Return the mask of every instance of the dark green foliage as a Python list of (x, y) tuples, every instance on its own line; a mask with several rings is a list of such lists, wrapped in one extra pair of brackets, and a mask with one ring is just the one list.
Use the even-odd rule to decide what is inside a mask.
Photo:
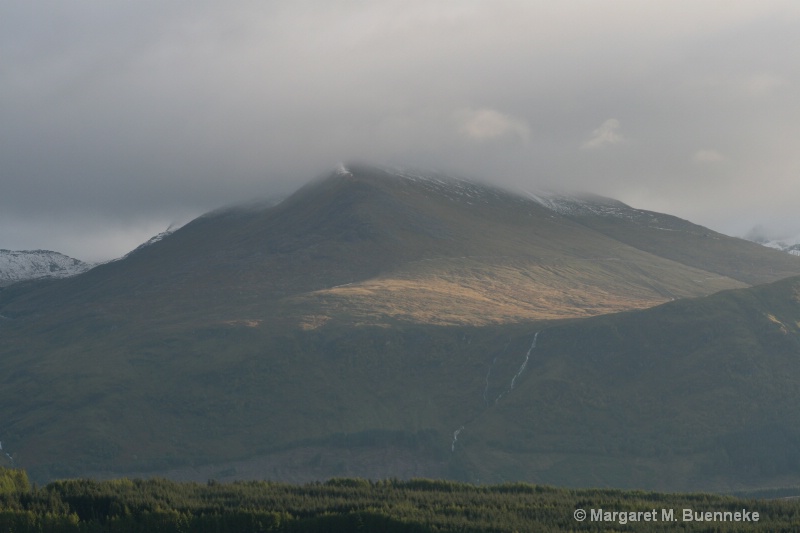
[(0, 495), (22, 493), (27, 493), (30, 489), (30, 485), (27, 474), (24, 470), (0, 468)]
[[(602, 531), (754, 531), (794, 531), (800, 524), (800, 501), (760, 500), (705, 494), (677, 494), (593, 489), (575, 490), (519, 483), (487, 486), (424, 479), (371, 481), (341, 478), (322, 483), (299, 485), (271, 482), (179, 483), (162, 479), (97, 481), (85, 479), (54, 482), (44, 487), (16, 491), (0, 498), (0, 531), (69, 533), (120, 532), (176, 533), (185, 532), (234, 533), (263, 532), (307, 533), (344, 531), (427, 532)], [(578, 521), (573, 517), (576, 509), (629, 512), (657, 510), (656, 522)], [(758, 522), (683, 522), (683, 508), (699, 512), (747, 511), (760, 514)], [(661, 509), (674, 510), (676, 522), (662, 523)], [(14, 477), (18, 471), (3, 471), (0, 475)]]

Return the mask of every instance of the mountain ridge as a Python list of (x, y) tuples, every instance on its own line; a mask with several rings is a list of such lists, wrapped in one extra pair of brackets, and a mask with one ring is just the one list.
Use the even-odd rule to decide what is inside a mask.
[[(584, 315), (653, 305), (678, 296), (697, 295), (724, 288), (743, 286), (741, 281), (678, 264), (605, 238), (564, 217), (553, 218), (552, 212), (525, 198), (498, 188), (456, 180), (409, 178), (370, 168), (355, 170), (357, 176), (341, 173), (310, 183), (276, 206), (266, 209), (230, 209), (208, 213), (125, 259), (95, 269), (88, 280), (75, 280), (87, 297), (106, 284), (105, 278), (123, 288), (141, 275), (135, 272), (146, 263), (150, 282), (125, 289), (134, 295), (158, 289), (174, 293), (194, 283), (210, 288), (232, 284), (268, 300), (288, 298), (284, 303), (293, 309), (330, 298), (340, 308), (343, 298), (355, 303), (355, 321), (383, 309), (390, 319), (428, 320), (431, 313), (419, 317), (409, 309), (420, 290), (441, 295), (436, 313), (453, 307), (471, 309), (449, 322), (474, 322), (482, 313), (475, 308), (497, 299), (498, 292), (487, 293), (485, 280), (494, 277), (505, 280), (510, 293), (496, 301), (497, 311), (510, 319), (547, 318)], [(561, 271), (576, 271), (577, 289), (569, 288)], [(546, 298), (539, 306), (520, 305), (522, 300), (534, 301), (533, 287)], [(624, 265), (632, 261), (640, 270), (631, 277)], [(392, 302), (413, 301), (393, 311)], [(275, 272), (273, 284), (263, 272)], [(608, 291), (591, 289), (604, 284), (610, 287)], [(466, 257), (472, 266), (460, 268)], [(296, 319), (307, 324), (310, 318), (300, 316)], [(313, 315), (332, 315), (324, 310)]]

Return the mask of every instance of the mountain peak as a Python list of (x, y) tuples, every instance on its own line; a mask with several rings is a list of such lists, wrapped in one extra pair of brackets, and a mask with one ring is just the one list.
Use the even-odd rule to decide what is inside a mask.
[(57, 252), (46, 250), (26, 250), (16, 251), (0, 249), (0, 287), (23, 281), (44, 278), (61, 278), (68, 277), (85, 272), (90, 269), (92, 265)]

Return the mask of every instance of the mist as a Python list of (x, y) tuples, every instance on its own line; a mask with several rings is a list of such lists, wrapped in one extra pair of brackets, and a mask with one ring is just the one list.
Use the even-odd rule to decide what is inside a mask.
[(89, 261), (118, 257), (154, 234), (220, 206), (288, 192), (349, 160), (427, 168), (514, 187), (561, 187), (614, 197), (636, 207), (668, 212), (730, 235), (744, 235), (757, 224), (781, 234), (800, 234), (796, 205), (800, 195), (800, 90), (800, 70), (792, 53), (800, 44), (800, 6), (794, 2), (470, 2), (274, 2), (110, 3), (97, 1), (49, 5), (12, 0), (0, 6), (0, 122), (2, 174), (0, 201), (0, 249), (53, 249)]

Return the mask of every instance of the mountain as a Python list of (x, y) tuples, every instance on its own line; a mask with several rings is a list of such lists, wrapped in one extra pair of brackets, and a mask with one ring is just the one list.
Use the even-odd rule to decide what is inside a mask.
[[(751, 396), (724, 397), (749, 415), (735, 425), (717, 398), (721, 386), (744, 367), (735, 366), (707, 382), (690, 381), (670, 395), (658, 375), (683, 377), (681, 365), (718, 364), (727, 357), (771, 358), (773, 317), (795, 338), (791, 283), (776, 280), (800, 273), (800, 258), (726, 236), (673, 217), (637, 210), (609, 199), (529, 195), (437, 175), (350, 165), (305, 186), (276, 206), (252, 205), (211, 212), (115, 261), (66, 279), (11, 285), (0, 292), (0, 401), (6, 415), (0, 426), (2, 447), (37, 480), (76, 475), (165, 475), (195, 479), (257, 477), (304, 480), (340, 475), (447, 477), (472, 480), (524, 479), (552, 483), (679, 487), (701, 486), (700, 471), (714, 487), (766, 483), (770, 472), (749, 478), (699, 464), (720, 449), (743, 449), (769, 411), (782, 414), (778, 400), (792, 406), (794, 369), (788, 355), (750, 384), (738, 376), (736, 386), (784, 390), (785, 396), (765, 396), (764, 404), (744, 404)], [(660, 420), (691, 415), (697, 409), (709, 408), (702, 440), (679, 443), (676, 434), (657, 447)], [(662, 364), (660, 373), (625, 384), (623, 363), (639, 364), (637, 357)], [(666, 402), (658, 420), (645, 419), (659, 402), (646, 393), (663, 394)], [(656, 453), (673, 458), (683, 468), (662, 472)], [(596, 461), (599, 467), (581, 472), (568, 466), (575, 459)], [(631, 466), (649, 460), (646, 472), (671, 473), (652, 480)], [(603, 436), (601, 422), (629, 437)], [(598, 354), (624, 354), (623, 358), (583, 359)], [(750, 286), (777, 281), (776, 290)]]
[(48, 277), (59, 278), (68, 277), (82, 273), (90, 269), (92, 265), (56, 252), (44, 250), (20, 251), (15, 251), (0, 249), (0, 288), (17, 282)]

